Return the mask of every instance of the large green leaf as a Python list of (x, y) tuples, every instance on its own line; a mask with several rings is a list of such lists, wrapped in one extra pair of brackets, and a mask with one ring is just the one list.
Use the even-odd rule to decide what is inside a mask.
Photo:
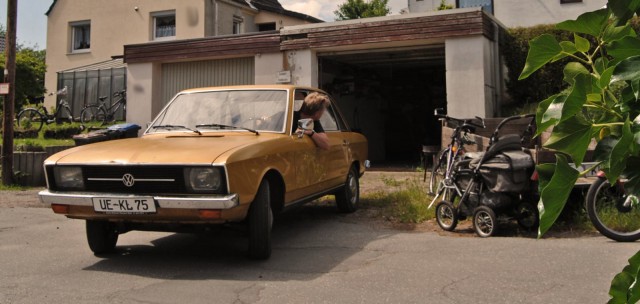
[(636, 196), (640, 196), (640, 157), (636, 156), (633, 156), (627, 159), (627, 165), (625, 170), (623, 173), (627, 180), (624, 187), (626, 192), (630, 194), (635, 194)]
[(552, 60), (562, 52), (562, 48), (553, 35), (545, 34), (531, 40), (529, 43), (530, 47), (524, 68), (518, 80), (521, 80), (526, 78)]
[(636, 56), (640, 56), (640, 40), (636, 37), (626, 37), (620, 40), (615, 41), (607, 47), (607, 54), (613, 57), (615, 62), (619, 62), (630, 57)]
[(609, 159), (609, 168), (607, 172), (607, 178), (611, 184), (614, 184), (626, 166), (628, 156), (629, 158), (631, 145), (633, 141), (633, 135), (631, 131), (631, 122), (627, 119), (622, 129), (622, 136), (615, 145), (612, 150)]
[(600, 89), (602, 89), (606, 88), (611, 81), (612, 76), (615, 69), (615, 67), (612, 67), (608, 68), (601, 73), (600, 78), (599, 85)]
[(548, 182), (542, 180), (547, 179), (552, 167), (548, 164), (537, 168), (541, 178), (540, 187), (540, 201), (537, 205), (540, 212), (540, 221), (538, 233), (539, 238), (546, 233), (556, 220), (563, 209), (577, 179), (579, 175), (578, 171), (569, 165), (566, 157), (560, 154), (556, 154), (556, 163), (553, 167), (553, 174)]
[(611, 136), (608, 136), (601, 139), (597, 144), (594, 150), (593, 155), (593, 159), (596, 161), (606, 162), (608, 166), (608, 158), (611, 154), (611, 152), (616, 144), (617, 144), (619, 140)]
[(615, 276), (611, 283), (609, 294), (612, 297), (608, 303), (622, 303), (620, 304), (635, 303), (638, 301), (638, 288), (637, 284), (638, 274), (640, 270), (640, 250), (628, 260), (629, 264), (619, 273)]
[(592, 137), (592, 125), (581, 119), (574, 116), (558, 124), (554, 129), (550, 137), (544, 145), (544, 147), (563, 152), (571, 156), (576, 165), (581, 165)]
[(636, 80), (640, 79), (640, 56), (634, 56), (626, 59), (617, 64), (614, 70), (612, 77), (611, 82), (622, 81), (629, 81)]
[(603, 40), (606, 43), (608, 43), (622, 39), (628, 36), (635, 36), (635, 32), (631, 26), (627, 24), (623, 26), (616, 26), (613, 24), (609, 24), (604, 31)]
[(574, 80), (577, 75), (582, 74), (589, 74), (589, 70), (582, 64), (578, 62), (569, 62), (565, 67), (563, 71), (564, 75), (564, 79), (563, 80), (571, 85), (572, 85), (576, 84)]
[(628, 20), (632, 18), (635, 12), (637, 12), (640, 7), (640, 0), (611, 0), (613, 1), (608, 1), (607, 6), (612, 12), (616, 20), (616, 24), (625, 24)]
[(588, 52), (591, 46), (589, 40), (586, 39), (576, 34), (574, 34), (574, 36), (575, 46), (578, 51), (584, 53)]
[(581, 15), (575, 20), (568, 20), (557, 24), (556, 28), (569, 31), (576, 33), (581, 33), (590, 35), (595, 37), (599, 37), (605, 26), (607, 22), (609, 15), (609, 11), (605, 9), (585, 13)]
[(535, 136), (538, 136), (548, 129), (550, 127), (555, 125), (558, 120), (550, 118), (545, 119), (544, 114), (547, 110), (551, 103), (558, 98), (563, 99), (567, 97), (564, 95), (558, 95), (556, 94), (539, 103), (536, 112), (536, 132)]

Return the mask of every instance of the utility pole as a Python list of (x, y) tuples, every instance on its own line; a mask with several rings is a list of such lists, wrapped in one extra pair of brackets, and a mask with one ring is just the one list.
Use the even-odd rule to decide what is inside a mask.
[(13, 184), (13, 139), (14, 135), (13, 124), (13, 120), (15, 109), (15, 81), (16, 59), (16, 35), (17, 13), (17, 0), (8, 0), (7, 5), (7, 22), (5, 50), (5, 56), (6, 60), (4, 74), (4, 82), (9, 83), (9, 91), (4, 100), (3, 109), (4, 113), (3, 120), (2, 162), (2, 183), (5, 185)]

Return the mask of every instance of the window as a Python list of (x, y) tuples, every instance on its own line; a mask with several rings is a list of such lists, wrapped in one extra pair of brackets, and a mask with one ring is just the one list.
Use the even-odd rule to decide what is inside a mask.
[(561, 5), (562, 4), (571, 3), (580, 3), (584, 1), (581, 0), (560, 0)]
[(242, 31), (242, 26), (243, 18), (238, 16), (234, 16), (233, 19), (233, 34), (240, 34)]
[(175, 11), (168, 12), (152, 13), (153, 27), (153, 40), (168, 40), (175, 39), (176, 33), (176, 20)]
[(276, 30), (276, 23), (274, 22), (272, 23), (270, 23), (258, 24), (258, 29), (260, 32), (265, 31), (271, 31)]
[(80, 52), (86, 52), (90, 50), (90, 45), (91, 39), (90, 30), (91, 28), (90, 21), (84, 21), (78, 22), (71, 23), (72, 41), (71, 48), (71, 53)]
[(482, 7), (482, 9), (489, 13), (493, 14), (493, 7), (494, 5), (493, 0), (456, 0), (456, 6), (457, 8), (478, 7)]

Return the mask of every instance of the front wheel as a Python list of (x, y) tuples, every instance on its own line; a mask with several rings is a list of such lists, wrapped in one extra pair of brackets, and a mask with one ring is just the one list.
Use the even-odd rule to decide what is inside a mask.
[(118, 234), (114, 224), (108, 221), (104, 221), (86, 220), (86, 232), (88, 243), (90, 248), (95, 255), (100, 254), (107, 253), (113, 251), (117, 242), (118, 238)]
[(497, 219), (494, 211), (490, 208), (486, 206), (480, 206), (475, 209), (473, 219), (473, 227), (477, 235), (484, 238), (492, 236), (495, 232), (497, 228)]
[(249, 244), (248, 253), (251, 258), (256, 259), (266, 259), (270, 257), (272, 249), (271, 242), (271, 233), (273, 221), (273, 216), (271, 206), (271, 198), (269, 182), (267, 180), (263, 180), (260, 185), (256, 196), (249, 209), (248, 217), (249, 239)]
[(443, 230), (448, 231), (453, 231), (457, 225), (458, 221), (458, 213), (456, 208), (450, 203), (445, 201), (442, 201), (437, 204), (435, 212), (436, 214), (436, 219), (438, 224)]
[(103, 108), (95, 105), (86, 106), (81, 112), (80, 119), (82, 125), (93, 123), (101, 125), (104, 125), (106, 121), (106, 114)]
[(340, 212), (347, 213), (351, 213), (356, 211), (358, 207), (359, 197), (359, 184), (358, 173), (355, 167), (351, 167), (348, 174), (344, 187), (339, 190), (335, 195), (337, 206)]
[(599, 177), (590, 187), (587, 193), (586, 200), (586, 206), (588, 215), (592, 223), (601, 234), (613, 240), (621, 242), (631, 242), (640, 239), (640, 208), (637, 201), (626, 195), (623, 183), (617, 183), (613, 187), (605, 177)]
[(31, 130), (39, 132), (43, 128), (44, 119), (43, 115), (37, 110), (32, 108), (21, 110), (17, 116), (16, 125), (18, 129), (27, 131)]

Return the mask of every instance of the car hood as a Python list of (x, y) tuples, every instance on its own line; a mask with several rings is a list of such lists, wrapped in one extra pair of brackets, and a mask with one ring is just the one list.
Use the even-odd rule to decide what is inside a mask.
[(236, 132), (236, 134), (220, 134), (186, 135), (175, 134), (171, 135), (149, 135), (137, 138), (107, 141), (77, 147), (60, 152), (47, 159), (47, 163), (68, 164), (161, 164), (165, 165), (178, 164), (201, 164), (222, 163), (226, 162), (227, 152), (249, 145), (272, 140), (283, 135), (279, 134), (268, 134), (262, 133), (257, 136), (252, 133), (242, 133)]

